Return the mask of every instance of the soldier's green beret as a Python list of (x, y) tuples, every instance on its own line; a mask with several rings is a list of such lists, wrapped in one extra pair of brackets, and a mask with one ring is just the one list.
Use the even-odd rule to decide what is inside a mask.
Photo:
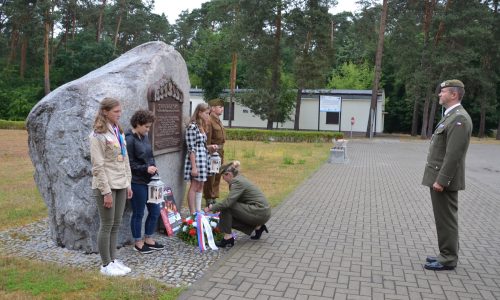
[(451, 79), (453, 80), (447, 80), (441, 83), (440, 86), (441, 90), (442, 88), (451, 87), (457, 87), (464, 88), (464, 85), (462, 81), (455, 79)]
[(224, 106), (224, 102), (223, 100), (219, 98), (214, 98), (216, 99), (212, 99), (208, 101), (208, 104), (213, 107), (214, 106)]

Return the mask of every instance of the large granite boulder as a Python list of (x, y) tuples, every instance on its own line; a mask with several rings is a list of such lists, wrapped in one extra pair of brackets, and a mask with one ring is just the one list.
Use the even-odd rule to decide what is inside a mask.
[[(81, 78), (68, 83), (58, 88), (42, 99), (31, 111), (27, 120), (27, 127), (29, 135), (29, 151), (35, 170), (34, 177), (39, 190), (48, 208), (49, 220), (52, 238), (58, 245), (71, 249), (79, 249), (89, 252), (97, 252), (97, 236), (99, 225), (98, 211), (91, 194), (91, 168), (88, 136), (91, 132), (95, 114), (102, 99), (106, 97), (113, 97), (121, 101), (123, 112), (120, 122), (125, 129), (130, 128), (129, 121), (134, 111), (141, 108), (155, 109), (155, 101), (168, 94), (172, 101), (177, 103), (177, 116), (166, 115), (167, 121), (156, 127), (157, 143), (161, 149), (168, 147), (166, 151), (155, 151), (155, 158), (163, 181), (172, 187), (179, 208), (184, 194), (183, 170), (184, 156), (182, 147), (183, 127), (179, 124), (189, 113), (189, 91), (190, 85), (185, 61), (174, 48), (162, 42), (150, 42), (134, 48), (113, 61)], [(131, 212), (129, 208), (125, 212), (117, 244), (122, 245), (132, 241), (129, 224)], [(176, 136), (178, 145), (161, 145), (163, 138), (160, 128)]]

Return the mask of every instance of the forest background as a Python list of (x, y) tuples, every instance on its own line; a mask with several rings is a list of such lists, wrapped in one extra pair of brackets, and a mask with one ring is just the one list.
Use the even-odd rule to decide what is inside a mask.
[(497, 130), (496, 138), (500, 139), (500, 24), (498, 0), (412, 0), (356, 1), (360, 11), (331, 14), (328, 10), (337, 4), (337, 0), (213, 0), (202, 4), (201, 8), (183, 12), (173, 25), (169, 23), (166, 16), (153, 13), (154, 0), (0, 0), (0, 119), (24, 120), (33, 106), (50, 91), (65, 83), (78, 78), (114, 59), (134, 47), (149, 41), (162, 41), (175, 47), (186, 60), (192, 87), (204, 88), (204, 99), (219, 97), (224, 89), (245, 88), (253, 91), (237, 99), (268, 123), (270, 129), (273, 123), (288, 120), (294, 108), (300, 110), (299, 96), (303, 89), (373, 89), (377, 49), (382, 59), (379, 88), (386, 90), (385, 132), (398, 132), (429, 137), (441, 111), (437, 102), (438, 84), (446, 79), (459, 78), (465, 83), (466, 91), (463, 104), (473, 119), (475, 136), (483, 137)]

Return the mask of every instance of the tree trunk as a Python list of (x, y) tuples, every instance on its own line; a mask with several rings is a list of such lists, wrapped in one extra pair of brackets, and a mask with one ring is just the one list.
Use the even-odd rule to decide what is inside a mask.
[(387, 0), (383, 0), (383, 5), (381, 18), (379, 32), (377, 48), (375, 64), (375, 72), (373, 84), (372, 89), (371, 101), (369, 114), (366, 135), (366, 137), (372, 137), (372, 128), (374, 128), (374, 124), (376, 117), (376, 112), (378, 93), (379, 85), (381, 74), (381, 68), (383, 52), (384, 41), (384, 37), (386, 22), (388, 7)]
[(77, 13), (73, 12), (72, 17), (72, 32), (71, 36), (72, 40), (74, 40), (76, 31), (76, 14)]
[[(434, 39), (435, 45), (439, 44), (442, 35), (444, 31), (444, 21), (441, 21), (439, 25), (438, 30), (436, 34)], [(451, 5), (452, 0), (448, 0), (446, 3), (445, 8), (445, 15), (448, 10), (450, 5)]]
[(237, 63), (237, 54), (235, 51), (232, 55), (232, 62), (230, 74), (230, 98), (228, 116), (229, 117), (228, 124), (229, 128), (231, 128), (232, 124), (232, 109), (236, 84)]
[(418, 96), (416, 96), (414, 102), (413, 108), (412, 123), (411, 132), (411, 136), (415, 136), (417, 135), (418, 127), (418, 120), (419, 104), (420, 100)]
[(437, 106), (437, 98), (436, 100), (434, 96), (432, 100), (431, 112), (430, 112), (428, 120), (427, 133), (426, 137), (429, 138), (431, 137), (434, 129), (434, 125), (435, 117)]
[(98, 22), (96, 32), (96, 41), (99, 42), (101, 34), (102, 24), (103, 19), (103, 15), (106, 4), (106, 0), (102, 0), (102, 5), (99, 14)]
[(273, 128), (273, 122), (275, 118), (276, 112), (276, 108), (278, 100), (280, 88), (280, 65), (281, 59), (280, 54), (281, 32), (281, 21), (282, 8), (281, 1), (278, 1), (276, 21), (275, 22), (276, 30), (275, 35), (275, 39), (273, 55), (273, 62), (272, 71), (271, 86), (272, 102), (269, 110), (267, 124), (267, 129), (272, 130)]
[(49, 94), (50, 92), (50, 73), (49, 52), (49, 45), (50, 27), (49, 12), (47, 9), (44, 24), (45, 31), (44, 32), (44, 89), (45, 95)]
[(426, 95), (425, 98), (423, 110), (422, 122), (422, 126), (420, 135), (422, 139), (425, 139), (427, 134), (428, 123), (429, 117), (429, 112), (430, 102), (429, 95)]
[[(433, 96), (432, 91), (430, 85), (426, 90), (424, 106), (423, 113), (422, 123), (421, 134), (420, 134), (422, 139), (426, 139), (429, 126), (432, 128), (433, 124), (431, 124), (430, 120), (431, 116), (429, 113), (429, 109), (431, 105)], [(434, 115), (432, 115), (432, 120), (434, 117)]]
[(498, 123), (496, 136), (496, 140), (500, 140), (500, 118), (499, 116)]
[(296, 101), (295, 110), (294, 129), (295, 130), (299, 130), (300, 113), (301, 105), (302, 88), (298, 88), (297, 91)]
[(10, 48), (10, 54), (7, 61), (7, 66), (8, 66), (15, 60), (17, 51), (16, 50), (18, 42), (19, 36), (19, 31), (18, 31), (15, 26), (12, 31), (11, 37)]
[(28, 43), (28, 39), (27, 37), (23, 35), (21, 49), (21, 53), (20, 72), (20, 78), (23, 79), (24, 79), (25, 72), (26, 68), (26, 60)]
[(486, 111), (486, 99), (482, 99), (480, 102), (480, 121), (478, 135), (479, 138), (484, 138), (485, 136), (485, 129)]
[(122, 16), (125, 9), (125, 1), (127, 0), (122, 0), (120, 3), (120, 7), (118, 19), (116, 30), (115, 32), (114, 45), (113, 55), (115, 55), (116, 50), (120, 27), (121, 26)]
[[(424, 36), (423, 45), (423, 50), (421, 56), (421, 65), (420, 63), (421, 74), (426, 74), (430, 73), (429, 69), (430, 69), (429, 61), (428, 57), (430, 52), (429, 34), (432, 17), (436, 0), (431, 1), (426, 1), (424, 9), (425, 10), (424, 14), (423, 31)], [(429, 121), (429, 108), (432, 96), (430, 87), (425, 88), (425, 98), (423, 110), (422, 119), (421, 138), (424, 139), (426, 138)], [(420, 92), (422, 88), (418, 87), (419, 94), (415, 97), (412, 124), (412, 136), (416, 136), (418, 129), (418, 118), (420, 99)], [(416, 82), (420, 82), (422, 80), (417, 79)], [(428, 85), (427, 81), (422, 82), (427, 85)]]

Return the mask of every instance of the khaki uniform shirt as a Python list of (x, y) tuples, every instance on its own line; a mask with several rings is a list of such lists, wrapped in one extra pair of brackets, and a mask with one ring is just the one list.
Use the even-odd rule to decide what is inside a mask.
[(437, 125), (431, 140), (425, 169), (422, 184), (426, 186), (432, 187), (433, 183), (437, 182), (447, 190), (452, 191), (456, 191), (465, 189), (465, 159), (469, 144), (472, 130), (472, 122), (470, 116), (461, 105), (459, 105), (446, 114), (443, 118)]
[(219, 118), (219, 117), (214, 114), (210, 114), (210, 123), (208, 127), (207, 136), (207, 145), (217, 144), (221, 149), (224, 144), (226, 139), (225, 130), (223, 125)]
[[(121, 150), (119, 142), (111, 127), (108, 125), (108, 131), (104, 133), (100, 133), (92, 132), (89, 137), (90, 143), (90, 149), (92, 168), (92, 189), (99, 189), (102, 195), (104, 195), (111, 192), (111, 189), (120, 189), (129, 188), (131, 181), (131, 171), (129, 163), (128, 152), (120, 162), (118, 158), (121, 154)], [(125, 149), (126, 149), (126, 141), (125, 136), (121, 134)]]

